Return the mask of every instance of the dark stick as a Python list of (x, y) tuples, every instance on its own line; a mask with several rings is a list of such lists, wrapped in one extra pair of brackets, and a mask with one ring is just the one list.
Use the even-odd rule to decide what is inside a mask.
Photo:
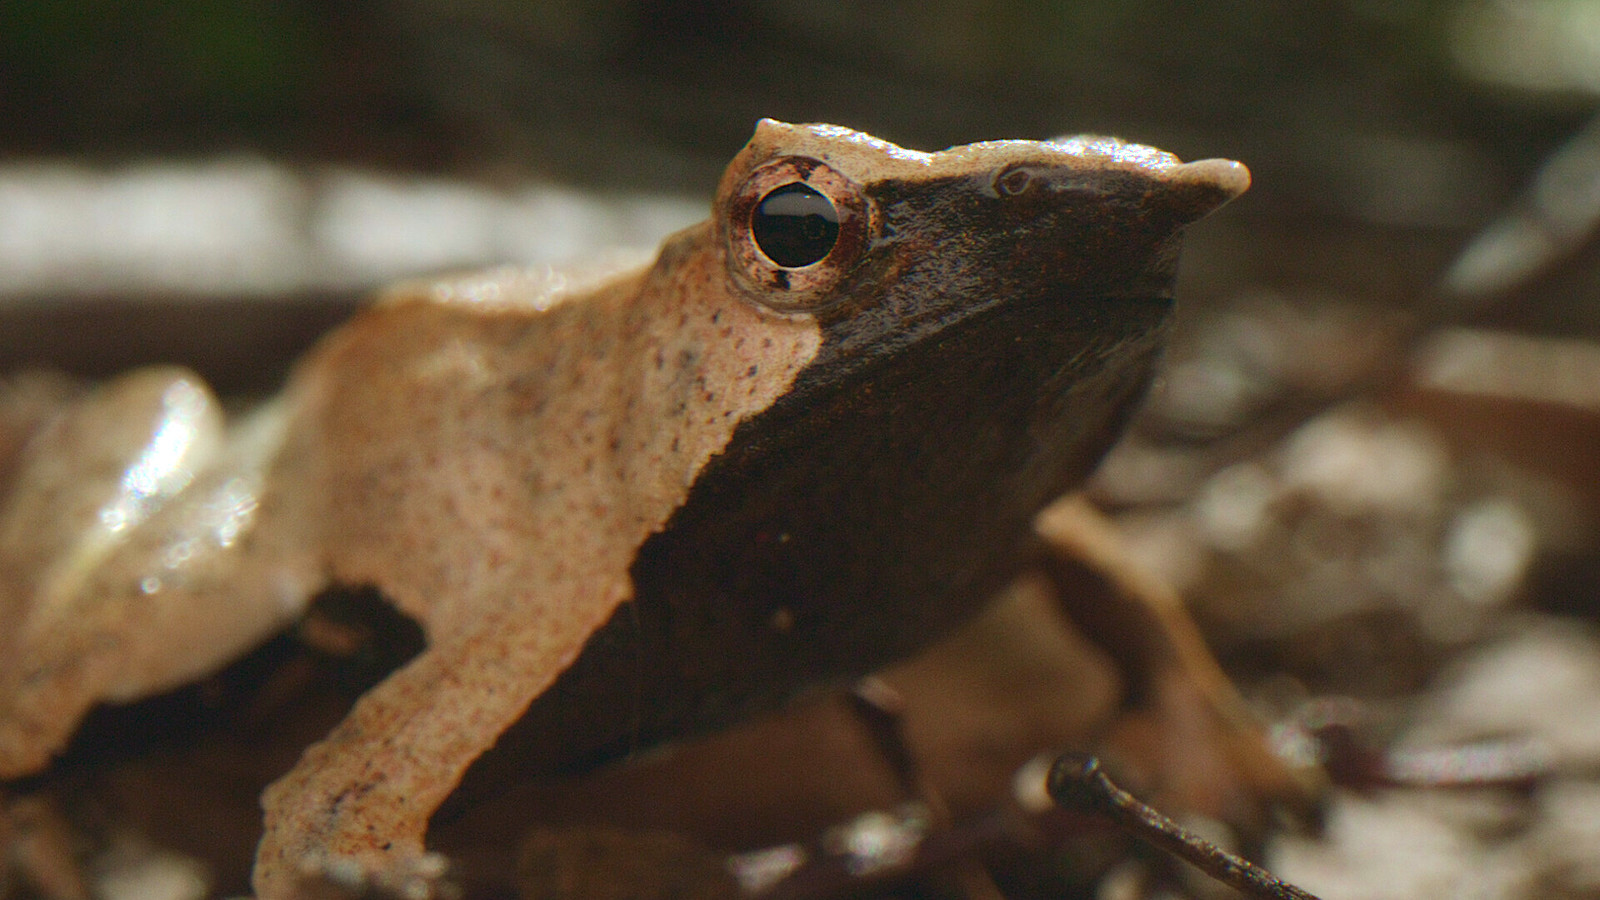
[(1092, 756), (1065, 754), (1056, 760), (1048, 776), (1047, 789), (1052, 798), (1063, 807), (1090, 811), (1108, 818), (1134, 836), (1194, 865), (1212, 877), (1251, 896), (1265, 900), (1319, 900), (1314, 895), (1278, 879), (1262, 868), (1190, 833), (1175, 822), (1115, 785), (1104, 772), (1098, 759)]

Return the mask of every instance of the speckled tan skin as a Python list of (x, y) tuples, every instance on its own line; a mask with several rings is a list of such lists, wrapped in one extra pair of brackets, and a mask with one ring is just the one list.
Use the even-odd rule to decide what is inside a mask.
[[(1026, 544), (1033, 512), (1087, 471), (1139, 397), (1165, 320), (1180, 228), (1244, 189), (1249, 177), (1236, 162), (1181, 163), (1155, 150), (1109, 141), (979, 143), (936, 154), (914, 153), (845, 129), (764, 122), (722, 179), (710, 222), (672, 237), (653, 266), (581, 278), (563, 273), (498, 273), (399, 289), (325, 340), (298, 369), (282, 399), (223, 435), (208, 394), (183, 372), (114, 384), (67, 418), (91, 430), (122, 406), (146, 411), (121, 451), (90, 480), (40, 453), (0, 519), (0, 650), (0, 778), (41, 769), (94, 701), (143, 697), (219, 665), (300, 613), (307, 598), (327, 584), (372, 585), (423, 626), (429, 647), (360, 700), (346, 720), (269, 789), (254, 886), (263, 898), (289, 897), (300, 874), (347, 862), (396, 884), (422, 860), (428, 820), (469, 768), (581, 656), (587, 644), (646, 583), (656, 599), (642, 622), (710, 591), (710, 629), (694, 651), (729, 657), (725, 674), (756, 682), (739, 703), (771, 703), (808, 678), (859, 674), (926, 641), (973, 610)], [(842, 215), (839, 245), (816, 265), (783, 270), (749, 245), (751, 206), (774, 185), (810, 178)], [(699, 562), (662, 541), (641, 576), (640, 548), (659, 535), (695, 535), (708, 528), (765, 573), (670, 588), (673, 561)], [(813, 549), (841, 570), (751, 628), (717, 621), (718, 591), (776, 595)], [(971, 440), (990, 443), (971, 465), (955, 456), (918, 475), (873, 450), (914, 456), (929, 426), (948, 421), (953, 454)], [(41, 545), (28, 528), (76, 478), (99, 492), (73, 503), (79, 513)], [(646, 730), (650, 740), (731, 720), (740, 706), (693, 705)], [(915, 553), (959, 564), (922, 617), (918, 581), (934, 570)], [(535, 735), (547, 768), (580, 751), (609, 752), (604, 727), (587, 746), (550, 749), (551, 733)], [(807, 507), (836, 488), (866, 497), (867, 511)], [(912, 519), (929, 533), (873, 549), (874, 536)], [(851, 639), (829, 640), (828, 603), (845, 603)], [(716, 702), (692, 659), (678, 682)], [(1013, 296), (1052, 319), (1005, 318)], [(779, 494), (749, 481), (765, 470), (787, 475)], [(774, 662), (737, 662), (747, 636)], [(614, 677), (604, 662), (575, 670), (594, 680)], [(1023, 238), (1062, 233), (1031, 256)], [(986, 389), (1005, 425), (989, 428)], [(817, 636), (815, 663), (781, 664), (806, 654)]]

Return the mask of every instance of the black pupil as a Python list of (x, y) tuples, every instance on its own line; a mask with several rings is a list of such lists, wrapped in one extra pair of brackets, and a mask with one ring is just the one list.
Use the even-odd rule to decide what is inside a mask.
[(838, 211), (825, 196), (808, 186), (800, 183), (792, 183), (777, 188), (766, 194), (755, 208), (751, 225), (755, 241), (762, 252), (774, 262), (783, 267), (801, 267), (811, 265), (825, 258), (836, 244), (840, 228)]

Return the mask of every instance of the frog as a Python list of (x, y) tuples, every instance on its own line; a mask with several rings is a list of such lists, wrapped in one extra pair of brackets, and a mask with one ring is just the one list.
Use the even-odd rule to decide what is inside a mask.
[(235, 420), (194, 373), (173, 366), (135, 372), (86, 393), (27, 440), (0, 503), (0, 780), (43, 771), (93, 705), (145, 698), (210, 672), (304, 615), (309, 599), (333, 585), (373, 589), (422, 629), (426, 648), (360, 697), (338, 725), (267, 789), (253, 885), (264, 900), (291, 897), (307, 873), (347, 870), (425, 889), (439, 874), (426, 843), (431, 819), (518, 776), (571, 774), (771, 709), (816, 685), (858, 677), (927, 645), (968, 619), (1036, 553), (1035, 515), (1090, 473), (1146, 393), (1170, 320), (1183, 229), (1248, 188), (1245, 166), (1218, 158), (1186, 163), (1153, 148), (1105, 137), (986, 141), (925, 154), (840, 126), (762, 121), (718, 182), (709, 220), (668, 237), (654, 258), (567, 269), (508, 268), (412, 282), (385, 292), (301, 359), (278, 396)]

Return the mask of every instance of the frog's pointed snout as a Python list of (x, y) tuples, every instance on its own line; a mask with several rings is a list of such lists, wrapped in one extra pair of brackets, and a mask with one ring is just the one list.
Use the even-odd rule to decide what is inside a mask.
[(1167, 174), (1167, 190), (1163, 192), (1160, 201), (1181, 224), (1188, 224), (1202, 218), (1245, 192), (1251, 184), (1251, 175), (1245, 165), (1236, 161), (1221, 159), (1207, 159), (1174, 166)]

